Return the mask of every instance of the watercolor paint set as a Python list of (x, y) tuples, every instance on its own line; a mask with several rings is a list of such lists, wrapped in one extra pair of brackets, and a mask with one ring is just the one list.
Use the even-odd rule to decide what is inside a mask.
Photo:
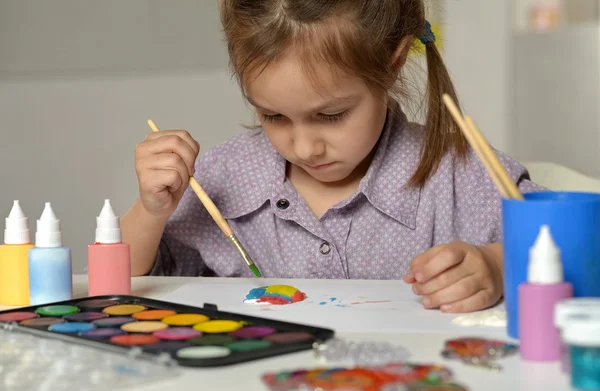
[(189, 367), (212, 367), (229, 365), (311, 349), (315, 343), (322, 343), (334, 337), (333, 330), (219, 311), (216, 305), (206, 304), (202, 307), (190, 306), (127, 295), (107, 295), (89, 297), (15, 309), (0, 312), (0, 325), (44, 337), (61, 339), (68, 342), (106, 349), (127, 354), (133, 349), (140, 350), (147, 356), (169, 355), (179, 365)]

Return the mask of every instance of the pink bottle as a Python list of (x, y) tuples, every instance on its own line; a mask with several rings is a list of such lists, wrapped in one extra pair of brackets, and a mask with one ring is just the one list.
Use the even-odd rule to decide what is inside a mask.
[(108, 199), (107, 199), (100, 214), (97, 218), (96, 239), (95, 243), (88, 247), (88, 296), (107, 295), (127, 295), (131, 294), (131, 279), (130, 246), (121, 242), (121, 232), (119, 219), (115, 214)]
[(520, 284), (518, 288), (519, 306), (519, 333), (521, 357), (525, 360), (536, 361), (556, 361), (561, 359), (561, 343), (559, 330), (554, 323), (555, 303), (573, 296), (573, 288), (571, 284), (564, 281), (560, 250), (556, 245), (552, 237), (548, 225), (542, 225), (538, 236), (529, 254), (528, 277), (527, 282)]

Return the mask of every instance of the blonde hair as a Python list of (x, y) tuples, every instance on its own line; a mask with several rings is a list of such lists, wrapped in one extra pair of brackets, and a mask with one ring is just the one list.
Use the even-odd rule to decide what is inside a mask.
[[(298, 57), (303, 59), (303, 66), (308, 76), (318, 83), (318, 73), (314, 72), (316, 64), (326, 64), (360, 78), (371, 88), (398, 96), (407, 95), (401, 75), (391, 61), (403, 38), (409, 36), (419, 37), (427, 33), (423, 0), (239, 0), (221, 0), (221, 19), (228, 47), (231, 67), (242, 88), (247, 85), (251, 76), (261, 72), (270, 64), (280, 58), (293, 46), (294, 50), (300, 50)], [(425, 43), (427, 63), (427, 102), (424, 140), (419, 164), (409, 181), (409, 186), (422, 186), (435, 171), (446, 153), (453, 148), (459, 157), (464, 158), (468, 147), (467, 142), (443, 104), (441, 97), (445, 92), (458, 102), (454, 87), (443, 60), (434, 43)]]

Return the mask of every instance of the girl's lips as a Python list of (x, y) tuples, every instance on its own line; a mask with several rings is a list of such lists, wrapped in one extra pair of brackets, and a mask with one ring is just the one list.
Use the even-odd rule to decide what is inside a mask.
[(310, 168), (314, 170), (322, 170), (327, 168), (334, 164), (335, 163), (326, 163), (328, 164), (315, 165), (317, 166), (306, 165)]

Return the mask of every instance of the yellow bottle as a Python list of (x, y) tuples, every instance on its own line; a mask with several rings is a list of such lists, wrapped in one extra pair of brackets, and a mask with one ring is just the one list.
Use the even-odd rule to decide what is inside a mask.
[(6, 219), (6, 225), (4, 235), (4, 245), (0, 246), (0, 305), (11, 306), (28, 306), (30, 301), (29, 288), (28, 251), (35, 246), (31, 242), (28, 220), (20, 206), (19, 201), (14, 201), (12, 209), (9, 215)]

